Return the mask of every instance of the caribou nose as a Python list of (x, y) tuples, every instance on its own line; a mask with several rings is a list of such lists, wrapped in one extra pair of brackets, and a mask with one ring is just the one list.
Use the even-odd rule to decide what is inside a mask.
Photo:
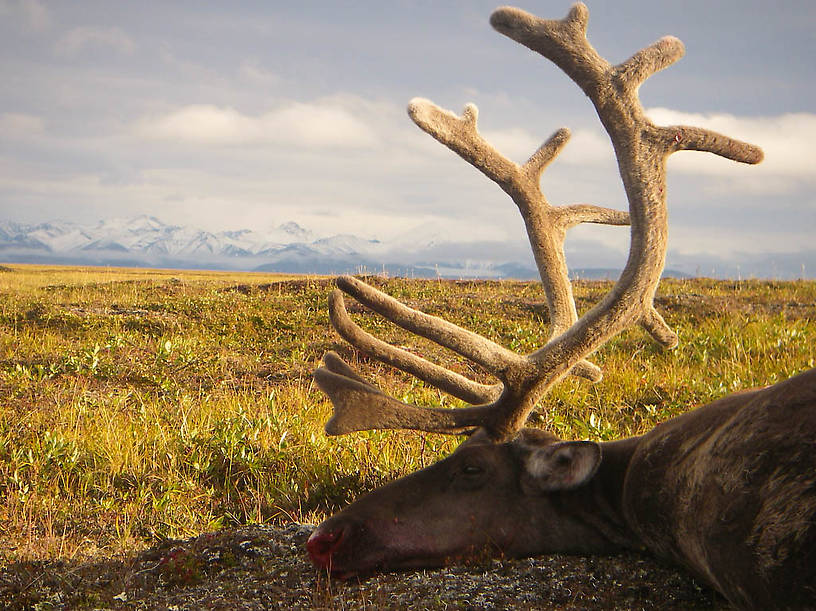
[(340, 545), (344, 538), (345, 528), (340, 528), (329, 530), (323, 530), (319, 528), (308, 538), (306, 545), (309, 555), (313, 563), (319, 567), (331, 569), (332, 561), (332, 556)]

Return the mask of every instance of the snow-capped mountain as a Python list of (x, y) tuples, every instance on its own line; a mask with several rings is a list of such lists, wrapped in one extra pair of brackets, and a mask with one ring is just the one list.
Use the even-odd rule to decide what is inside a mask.
[(240, 256), (255, 255), (293, 242), (310, 240), (310, 232), (295, 223), (289, 222), (267, 232), (248, 230), (213, 233), (193, 228), (166, 224), (154, 217), (144, 215), (129, 219), (108, 219), (91, 226), (84, 226), (72, 222), (56, 221), (32, 225), (27, 225), (5, 221), (0, 223), (0, 249), (7, 250), (17, 247), (25, 247), (57, 254), (78, 254), (82, 252), (125, 252), (133, 254), (168, 256), (193, 256), (197, 255)]
[[(90, 225), (61, 221), (26, 224), (0, 219), (0, 263), (32, 263), (209, 269), (325, 274), (369, 272), (414, 277), (491, 278), (510, 278), (532, 279), (538, 276), (526, 239), (505, 240), (453, 235), (438, 225), (427, 223), (405, 228), (387, 240), (368, 239), (348, 234), (320, 236), (295, 222), (285, 222), (273, 228), (211, 232), (188, 226), (168, 225), (155, 217), (144, 215), (129, 219), (109, 219)], [(816, 264), (816, 249), (805, 252), (770, 254), (737, 253), (728, 258), (703, 253), (695, 254), (669, 252), (667, 260), (669, 267), (663, 274), (678, 277), (703, 274), (723, 278), (753, 277), (778, 279), (812, 277)], [(573, 277), (615, 279), (625, 263), (625, 255), (594, 241), (573, 241), (568, 247), (568, 260), (577, 266), (570, 271)]]
[[(300, 273), (340, 273), (364, 270), (421, 276), (441, 275), (494, 277), (506, 275), (498, 265), (512, 263), (506, 260), (495, 262), (465, 258), (460, 263), (460, 252), (440, 232), (432, 233), (420, 227), (389, 243), (348, 234), (318, 237), (310, 230), (294, 222), (286, 222), (268, 230), (249, 230), (211, 232), (185, 226), (169, 225), (154, 217), (145, 215), (129, 219), (110, 219), (91, 225), (60, 221), (28, 225), (0, 220), (0, 261), (15, 262), (147, 266), (272, 271)], [(536, 275), (532, 267), (525, 262), (512, 261), (514, 271)]]
[[(61, 221), (26, 224), (0, 219), (0, 263), (33, 263), (259, 271), (313, 274), (327, 274), (367, 272), (413, 277), (508, 278), (532, 279), (539, 277), (526, 239), (502, 240), (454, 235), (438, 225), (427, 223), (405, 228), (387, 240), (368, 239), (348, 234), (319, 236), (309, 229), (291, 221), (269, 228), (211, 232), (192, 227), (166, 224), (154, 216), (143, 215), (128, 219), (109, 219), (90, 225)], [(695, 255), (669, 252), (667, 275), (680, 277), (701, 274), (724, 278), (753, 277), (777, 279), (811, 277), (816, 266), (815, 249), (807, 252), (755, 255), (743, 253), (728, 259), (703, 253)], [(594, 241), (573, 241), (568, 247), (567, 259), (577, 265), (570, 271), (574, 277), (616, 279), (627, 256)]]

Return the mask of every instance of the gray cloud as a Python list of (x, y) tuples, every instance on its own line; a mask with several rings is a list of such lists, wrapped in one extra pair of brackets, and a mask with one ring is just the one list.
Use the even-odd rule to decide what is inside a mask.
[[(90, 222), (109, 217), (154, 214), (171, 223), (183, 223), (193, 215), (207, 229), (236, 229), (296, 220), (322, 234), (346, 232), (392, 240), (410, 227), (426, 224), (473, 242), (527, 246), (522, 224), (512, 202), (493, 184), (411, 124), (403, 109), (409, 98), (420, 94), (458, 112), (471, 100), (480, 107), (480, 130), (506, 155), (521, 162), (556, 129), (565, 125), (573, 129), (572, 141), (543, 177), (543, 190), (554, 205), (582, 201), (623, 208), (626, 204), (608, 140), (584, 95), (553, 66), (490, 30), (487, 21), (492, 2), (330, 4), (311, 2), (238, 6), (174, 3), (66, 5), (0, 0), (0, 76), (7, 85), (0, 94), (0, 218), (29, 222), (65, 217)], [(686, 42), (688, 57), (643, 85), (642, 96), (656, 122), (701, 124), (765, 146), (766, 163), (746, 168), (705, 154), (679, 153), (669, 163), (670, 246), (678, 253), (705, 253), (728, 260), (806, 249), (816, 224), (810, 144), (816, 136), (814, 40), (816, 9), (810, 2), (790, 2), (778, 8), (765, 3), (648, 3), (630, 1), (591, 7), (590, 41), (614, 62), (669, 32)], [(602, 257), (626, 251), (626, 232), (608, 230), (595, 234), (582, 229), (574, 240), (595, 245)], [(557, 17), (567, 8), (556, 3), (536, 10)]]
[(55, 44), (55, 51), (59, 53), (73, 56), (86, 49), (93, 52), (105, 52), (111, 50), (128, 55), (134, 53), (136, 46), (132, 39), (120, 27), (106, 27), (102, 28), (83, 26), (73, 28), (63, 35)]
[(37, 0), (2, 0), (0, 3), (0, 15), (21, 25), (25, 28), (36, 31), (42, 31), (47, 29), (51, 24), (52, 20), (50, 12), (42, 3)]

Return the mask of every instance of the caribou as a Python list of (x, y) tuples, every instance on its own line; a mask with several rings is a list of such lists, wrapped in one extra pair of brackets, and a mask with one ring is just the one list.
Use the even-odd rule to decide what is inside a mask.
[[(685, 125), (657, 126), (648, 119), (638, 97), (639, 86), (650, 76), (681, 58), (685, 46), (676, 38), (667, 35), (616, 66), (601, 57), (585, 37), (589, 10), (579, 2), (561, 20), (545, 20), (510, 6), (497, 9), (489, 19), (495, 29), (555, 63), (589, 97), (612, 142), (629, 205), (628, 213), (588, 204), (551, 206), (540, 189), (540, 177), (569, 139), (569, 130), (559, 129), (521, 166), (505, 157), (477, 132), (477, 107), (467, 104), (461, 117), (421, 98), (412, 100), (407, 111), (417, 125), (499, 185), (520, 209), (539, 271), (550, 314), (550, 337), (543, 347), (527, 355), (517, 354), (482, 336), (409, 307), (354, 277), (340, 277), (329, 299), (330, 318), (339, 335), (364, 354), (411, 374), (470, 405), (456, 409), (410, 405), (390, 397), (359, 375), (334, 352), (327, 353), (313, 377), (335, 406), (325, 432), (336, 435), (371, 429), (403, 429), (468, 435), (449, 457), (365, 495), (317, 527), (306, 544), (313, 563), (340, 577), (397, 569), (438, 566), (490, 552), (511, 558), (559, 552), (586, 554), (642, 549), (681, 565), (718, 590), (737, 608), (816, 608), (816, 369), (772, 386), (737, 393), (664, 422), (644, 435), (609, 442), (563, 441), (545, 431), (524, 426), (531, 413), (554, 385), (568, 375), (599, 381), (602, 370), (587, 358), (608, 340), (630, 326), (639, 325), (664, 348), (675, 348), (679, 339), (653, 305), (665, 260), (667, 238), (666, 159), (682, 150), (706, 151), (741, 163), (758, 164), (764, 153), (757, 147), (705, 129)], [(567, 229), (584, 222), (630, 226), (631, 244), (625, 268), (608, 294), (579, 319), (565, 262), (564, 241)], [(485, 385), (374, 337), (355, 323), (346, 311), (344, 293), (398, 326), (466, 357), (497, 380)]]

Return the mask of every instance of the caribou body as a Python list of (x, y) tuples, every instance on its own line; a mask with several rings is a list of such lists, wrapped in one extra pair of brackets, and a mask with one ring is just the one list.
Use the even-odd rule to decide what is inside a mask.
[(679, 563), (741, 608), (816, 608), (816, 369), (776, 385), (732, 395), (667, 421), (645, 435), (611, 442), (563, 442), (538, 429), (523, 429), (513, 440), (497, 445), (477, 432), (448, 458), (366, 495), (320, 525), (307, 543), (313, 562), (339, 576), (405, 568), (439, 566), (487, 553), (515, 557), (555, 553), (609, 553), (625, 549), (646, 549), (663, 558)]
[[(736, 394), (674, 418), (642, 436), (606, 443), (559, 440), (545, 432), (524, 427), (529, 415), (553, 386), (569, 374), (598, 382), (603, 372), (587, 358), (622, 330), (638, 325), (665, 349), (675, 348), (679, 339), (653, 305), (665, 259), (668, 229), (666, 159), (683, 150), (706, 151), (741, 163), (758, 164), (764, 156), (759, 147), (701, 128), (685, 125), (657, 126), (646, 116), (637, 92), (646, 79), (681, 58), (685, 50), (680, 40), (667, 35), (616, 66), (603, 59), (585, 37), (589, 10), (578, 2), (562, 20), (545, 20), (511, 7), (498, 8), (490, 18), (494, 29), (554, 62), (587, 94), (612, 142), (629, 205), (628, 213), (587, 203), (551, 206), (541, 191), (539, 178), (568, 142), (569, 130), (560, 128), (521, 165), (505, 157), (477, 132), (477, 108), (469, 103), (460, 116), (423, 99), (413, 99), (407, 112), (419, 127), (488, 177), (510, 196), (523, 217), (547, 301), (550, 337), (543, 347), (527, 355), (517, 354), (482, 336), (409, 307), (357, 279), (342, 276), (329, 300), (331, 322), (340, 335), (361, 352), (413, 375), (471, 405), (455, 409), (415, 406), (393, 399), (360, 376), (334, 352), (327, 353), (314, 378), (335, 406), (325, 431), (332, 435), (370, 429), (408, 429), (470, 435), (449, 458), (367, 495), (319, 526), (306, 545), (315, 563), (339, 576), (381, 570), (438, 565), (488, 551), (515, 557), (554, 552), (595, 553), (637, 547), (680, 563), (743, 608), (816, 608), (816, 374), (813, 370), (771, 387)], [(568, 229), (584, 222), (630, 226), (631, 244), (627, 264), (611, 291), (579, 319), (565, 262), (564, 241)], [(352, 320), (345, 308), (345, 294), (408, 331), (450, 349), (496, 378), (495, 384), (480, 383), (370, 335)]]

